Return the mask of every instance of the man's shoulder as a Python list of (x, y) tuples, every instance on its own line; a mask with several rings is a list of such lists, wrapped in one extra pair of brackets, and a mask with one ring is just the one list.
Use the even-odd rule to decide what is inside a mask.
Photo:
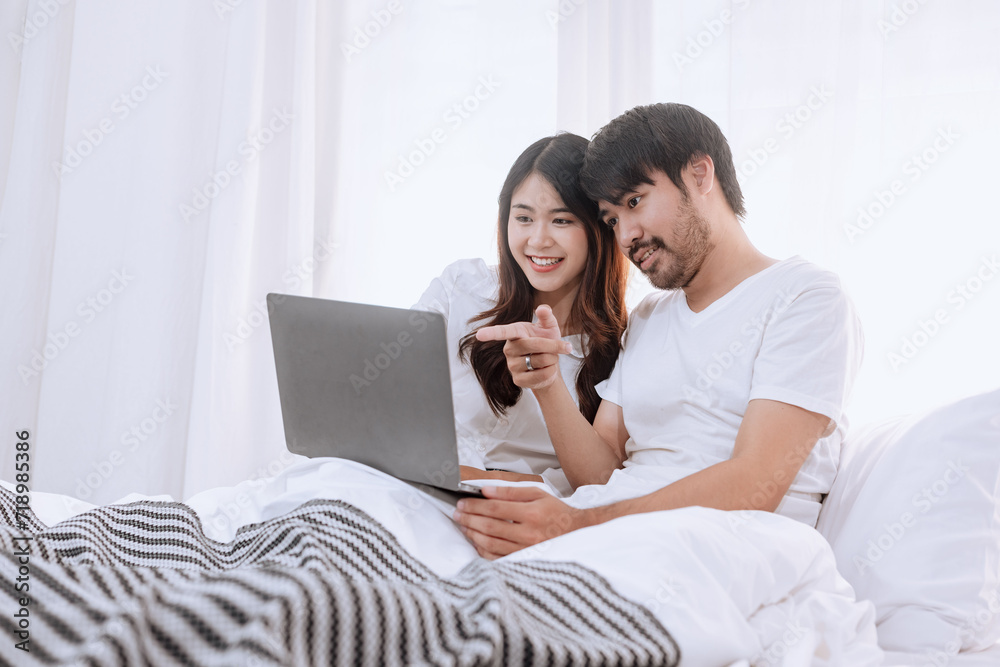
[(796, 256), (784, 261), (780, 271), (775, 277), (767, 301), (765, 321), (769, 322), (777, 318), (791, 322), (800, 321), (805, 318), (812, 322), (817, 330), (835, 331), (845, 326), (853, 329), (858, 339), (862, 337), (861, 323), (853, 301), (837, 273)]
[(838, 274), (819, 265), (813, 263), (799, 256), (796, 256), (780, 261), (771, 267), (767, 279), (760, 282), (759, 289), (774, 292), (789, 298), (794, 298), (806, 292), (817, 290), (827, 290), (831, 292), (841, 293), (845, 290)]
[(657, 290), (646, 295), (636, 307), (632, 309), (629, 315), (628, 326), (624, 335), (623, 343), (627, 348), (630, 340), (635, 340), (646, 327), (651, 320), (657, 320), (659, 324), (653, 326), (665, 326), (665, 319), (669, 317), (669, 311), (676, 306), (677, 298), (685, 298), (682, 290)]
[(800, 286), (804, 289), (808, 289), (824, 287), (843, 288), (839, 276), (829, 269), (813, 263), (798, 255), (780, 261), (774, 265), (774, 279), (790, 286)]
[(630, 313), (630, 326), (633, 321), (644, 321), (656, 316), (664, 313), (672, 307), (676, 305), (678, 298), (684, 298), (684, 292), (681, 290), (658, 290), (646, 295)]

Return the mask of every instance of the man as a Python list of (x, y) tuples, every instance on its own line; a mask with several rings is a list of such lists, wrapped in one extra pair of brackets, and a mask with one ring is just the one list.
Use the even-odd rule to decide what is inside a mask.
[(597, 388), (603, 400), (592, 426), (581, 416), (558, 372), (557, 355), (567, 352), (556, 323), (544, 305), (537, 310), (537, 322), (483, 328), (477, 335), (483, 340), (506, 340), (505, 353), (515, 384), (535, 392), (560, 463), (577, 492), (566, 503), (534, 488), (484, 488), (485, 499), (461, 500), (454, 517), (482, 556), (494, 558), (569, 531), (629, 514), (698, 505), (719, 509), (776, 511), (815, 526), (821, 501), (835, 477), (844, 429), (843, 408), (861, 360), (863, 341), (858, 319), (836, 276), (796, 257), (779, 262), (759, 252), (739, 224), (745, 210), (729, 147), (717, 124), (685, 104), (656, 104), (632, 109), (603, 127), (589, 146), (581, 178), (584, 189), (600, 203), (602, 221), (614, 228), (621, 251), (663, 292), (648, 296), (633, 312), (614, 373)]

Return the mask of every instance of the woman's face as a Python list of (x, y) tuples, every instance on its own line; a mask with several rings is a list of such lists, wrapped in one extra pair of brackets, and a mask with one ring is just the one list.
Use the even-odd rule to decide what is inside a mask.
[(582, 280), (584, 268), (588, 258), (588, 244), (583, 222), (568, 210), (555, 189), (545, 178), (532, 172), (513, 192), (508, 225), (508, 242), (511, 253), (535, 290), (546, 295), (545, 302), (560, 300), (567, 296), (574, 297)]

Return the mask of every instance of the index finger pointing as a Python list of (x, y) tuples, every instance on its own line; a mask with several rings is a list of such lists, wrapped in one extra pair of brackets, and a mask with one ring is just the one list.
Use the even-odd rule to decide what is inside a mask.
[(475, 333), (478, 340), (485, 341), (516, 340), (522, 338), (530, 337), (530, 333), (522, 322), (513, 324), (488, 326), (481, 328)]

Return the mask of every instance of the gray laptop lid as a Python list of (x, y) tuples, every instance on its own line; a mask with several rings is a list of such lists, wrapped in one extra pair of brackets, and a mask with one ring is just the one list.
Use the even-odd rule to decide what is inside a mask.
[(272, 293), (267, 295), (267, 301), (285, 436), (289, 451), (310, 457), (334, 456), (357, 461), (409, 481), (457, 490), (460, 479), (444, 318), (434, 313)]

